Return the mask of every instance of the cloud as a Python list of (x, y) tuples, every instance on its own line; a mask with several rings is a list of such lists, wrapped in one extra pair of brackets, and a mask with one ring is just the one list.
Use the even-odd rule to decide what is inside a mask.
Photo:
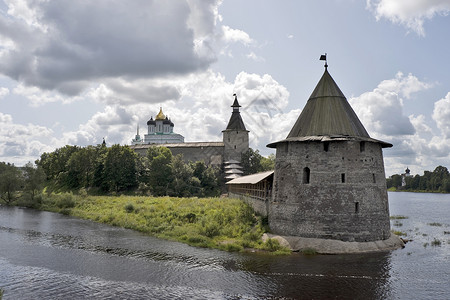
[(412, 30), (421, 36), (425, 36), (425, 31), (423, 27), (424, 21), (428, 19), (430, 20), (437, 15), (447, 15), (450, 11), (450, 4), (448, 0), (436, 0), (432, 1), (426, 0), (416, 0), (412, 1), (408, 0), (367, 0), (367, 8), (373, 11), (377, 20), (385, 18), (396, 24), (400, 24)]
[(409, 99), (412, 93), (418, 92), (429, 88), (433, 85), (421, 81), (416, 77), (411, 74), (405, 76), (399, 71), (394, 78), (382, 81), (373, 91), (365, 93), (357, 97), (349, 99), (349, 101), (367, 130), (371, 134), (380, 138), (392, 136), (412, 135), (415, 133), (415, 129), (409, 117), (403, 115), (403, 97)]
[(0, 87), (0, 99), (8, 95), (10, 91), (9, 90), (9, 89), (4, 87)]
[(0, 113), (0, 161), (8, 161), (19, 165), (23, 165), (29, 161), (33, 161), (43, 152), (53, 150), (55, 141), (52, 130), (45, 127), (31, 124), (25, 125), (15, 124), (11, 115)]
[(23, 84), (18, 84), (13, 90), (14, 94), (22, 96), (26, 98), (30, 101), (31, 106), (37, 107), (49, 103), (56, 102), (60, 102), (66, 104), (77, 100), (81, 98), (80, 96), (74, 96), (72, 97), (64, 96), (57, 92), (45, 90), (42, 90), (41, 88), (33, 86), (27, 86)]
[(233, 29), (228, 26), (224, 25), (220, 28), (222, 29), (223, 39), (224, 41), (229, 43), (232, 42), (234, 43), (239, 42), (245, 45), (250, 45), (256, 42), (252, 39), (250, 37), (247, 33), (241, 30), (237, 29)]
[[(412, 94), (431, 88), (433, 85), (420, 80), (410, 73), (406, 76), (399, 71), (394, 78), (381, 81), (373, 91), (364, 93), (348, 100), (363, 124), (372, 137), (392, 143), (395, 147), (383, 149), (387, 176), (399, 173), (408, 166), (414, 173), (424, 169), (428, 170), (436, 168), (435, 164), (440, 162), (439, 157), (443, 160), (450, 158), (450, 140), (443, 134), (450, 132), (450, 124), (445, 120), (450, 120), (450, 114), (449, 95), (435, 103), (435, 109), (432, 120), (427, 120), (424, 115), (404, 115), (404, 105), (412, 102), (411, 98)], [(441, 131), (442, 135), (435, 134), (430, 124), (433, 120)]]
[(450, 139), (450, 92), (442, 99), (441, 99), (434, 104), (434, 109), (432, 117), (433, 119), (436, 123), (441, 132), (446, 138)]
[(217, 11), (221, 1), (117, 1), (100, 1), (86, 2), (62, 0), (56, 1), (29, 1), (23, 0), (18, 2), (7, 2), (8, 8), (7, 13), (0, 14), (0, 41), (2, 48), (0, 52), (0, 69), (2, 73), (16, 80), (25, 86), (34, 86), (44, 90), (56, 90), (61, 93), (72, 96), (77, 95), (97, 81), (98, 84), (119, 77), (128, 81), (138, 78), (150, 79), (170, 75), (183, 75), (207, 69), (216, 59), (216, 45), (225, 42), (250, 44), (253, 40), (243, 31), (224, 26), (216, 29), (216, 24), (220, 18)]
[[(209, 70), (175, 80), (171, 83), (179, 93), (179, 99), (171, 99), (159, 102), (154, 101), (145, 103), (136, 101), (128, 103), (106, 100), (121, 98), (121, 93), (106, 87), (95, 89), (95, 97), (106, 105), (104, 110), (95, 114), (86, 124), (81, 124), (77, 130), (65, 133), (63, 137), (63, 144), (85, 145), (98, 144), (104, 136), (109, 145), (117, 143), (124, 144), (129, 144), (134, 136), (138, 123), (140, 127), (140, 135), (147, 133), (146, 124), (147, 120), (156, 115), (161, 105), (165, 114), (169, 116), (175, 125), (174, 131), (185, 136), (186, 141), (221, 141), (222, 133), (231, 115), (231, 105), (234, 99), (232, 95), (236, 92), (239, 101), (242, 106), (241, 113), (248, 130), (251, 131), (252, 147), (264, 149), (266, 144), (275, 140), (283, 139), (298, 116), (299, 111), (291, 112), (285, 114), (282, 110), (287, 106), (289, 95), (287, 89), (267, 74), (261, 75), (242, 72), (237, 75), (233, 82), (228, 82), (223, 75)], [(267, 133), (267, 128), (280, 128), (281, 134)], [(286, 125), (280, 127), (280, 122)]]
[(253, 60), (257, 62), (263, 62), (266, 60), (263, 57), (256, 55), (253, 51), (251, 52), (250, 53), (246, 55), (246, 57)]

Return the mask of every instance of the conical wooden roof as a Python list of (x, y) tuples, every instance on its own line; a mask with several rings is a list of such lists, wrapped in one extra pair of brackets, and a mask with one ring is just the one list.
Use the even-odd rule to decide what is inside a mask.
[[(311, 95), (308, 101), (286, 139), (279, 142), (290, 141), (305, 141), (356, 140), (378, 142), (384, 147), (391, 147), (391, 144), (376, 140), (371, 138), (353, 110), (342, 92), (326, 68), (324, 73)], [(267, 145), (273, 149), (278, 142)]]
[(246, 131), (246, 129), (244, 123), (242, 119), (239, 111), (239, 107), (241, 107), (238, 102), (236, 95), (234, 95), (235, 97), (233, 104), (231, 107), (233, 107), (233, 111), (225, 131), (232, 131), (237, 130), (242, 131)]

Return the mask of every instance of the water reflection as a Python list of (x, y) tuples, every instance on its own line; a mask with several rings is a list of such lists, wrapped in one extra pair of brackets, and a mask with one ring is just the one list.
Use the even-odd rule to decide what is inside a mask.
[(266, 257), (260, 258), (250, 257), (242, 263), (242, 269), (269, 278), (274, 283), (276, 288), (272, 293), (276, 295), (289, 298), (320, 299), (324, 298), (365, 299), (384, 299), (390, 295), (389, 277), (390, 263), (390, 253), (373, 253), (372, 254), (356, 255), (303, 256), (299, 254), (283, 257)]
[[(156, 239), (131, 231), (51, 213), (15, 208), (0, 207), (0, 285), (5, 291), (5, 299), (62, 298), (73, 299), (90, 297), (139, 299), (144, 298), (173, 299), (203, 299), (207, 298), (230, 299), (270, 299), (275, 298), (298, 299), (382, 299), (430, 296), (443, 295), (450, 290), (447, 286), (449, 257), (445, 243), (440, 249), (424, 250), (422, 246), (413, 244), (408, 249), (391, 252), (354, 255), (305, 256), (298, 254), (287, 256), (274, 256), (255, 253), (231, 253), (215, 250), (190, 247), (183, 244)], [(412, 218), (414, 211), (406, 211), (411, 218), (404, 221), (405, 226), (417, 226), (415, 222), (423, 216)], [(448, 218), (434, 220), (448, 224)], [(432, 227), (434, 231), (445, 229)], [(423, 219), (422, 223), (426, 225), (428, 221)]]

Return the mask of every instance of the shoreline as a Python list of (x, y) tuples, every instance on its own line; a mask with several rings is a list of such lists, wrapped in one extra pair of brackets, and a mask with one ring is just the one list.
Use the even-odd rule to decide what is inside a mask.
[(293, 252), (301, 252), (307, 250), (313, 250), (319, 254), (353, 254), (374, 252), (389, 251), (404, 248), (404, 242), (397, 236), (391, 233), (391, 235), (388, 239), (368, 242), (346, 242), (338, 240), (313, 238), (308, 238), (293, 236), (282, 236), (273, 234), (263, 233), (263, 241), (270, 239), (277, 239), (280, 245), (288, 248)]

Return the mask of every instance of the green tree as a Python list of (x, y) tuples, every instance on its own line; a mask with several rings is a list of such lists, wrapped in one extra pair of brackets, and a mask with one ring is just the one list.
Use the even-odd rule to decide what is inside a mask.
[(275, 154), (271, 153), (266, 157), (262, 156), (261, 162), (262, 170), (263, 171), (265, 171), (274, 170), (275, 166)]
[(173, 196), (184, 197), (188, 197), (195, 193), (195, 189), (193, 183), (196, 180), (192, 180), (193, 174), (193, 170), (190, 165), (185, 163), (183, 160), (183, 156), (180, 154), (172, 158), (171, 167), (173, 176), (172, 180), (170, 184), (170, 195)]
[(45, 181), (45, 174), (43, 170), (39, 167), (29, 162), (23, 167), (24, 173), (24, 186), (23, 191), (29, 195), (31, 200), (33, 201), (35, 200), (35, 196), (41, 193), (43, 188), (43, 185)]
[(173, 179), (173, 173), (171, 164), (173, 157), (171, 152), (168, 148), (164, 147), (149, 147), (148, 157), (150, 162), (149, 183), (150, 187), (152, 191), (153, 195), (158, 196), (168, 195), (169, 187)]
[(390, 183), (388, 187), (394, 187), (396, 188), (401, 187), (402, 183), (402, 180), (401, 175), (395, 174), (390, 177)]
[(12, 204), (13, 201), (16, 200), (16, 192), (20, 189), (23, 182), (20, 170), (12, 164), (8, 163), (0, 162), (0, 198), (8, 205)]
[(36, 165), (41, 168), (45, 173), (47, 177), (47, 180), (53, 181), (55, 185), (61, 187), (65, 187), (67, 184), (66, 180), (70, 180), (67, 175), (67, 163), (72, 155), (73, 153), (77, 152), (80, 148), (76, 146), (65, 145), (67, 146), (57, 149), (53, 152), (49, 153), (43, 153), (40, 158), (40, 159), (36, 161)]
[(78, 189), (82, 187), (87, 188), (93, 186), (93, 180), (95, 173), (99, 153), (98, 153), (101, 147), (99, 144), (97, 147), (93, 146), (88, 146), (80, 149), (76, 152), (72, 154), (67, 163), (66, 171), (70, 180), (68, 180), (68, 187)]
[(108, 149), (105, 160), (104, 169), (104, 176), (108, 190), (118, 192), (131, 189), (137, 187), (137, 170), (136, 166), (137, 154), (127, 146), (114, 145)]

